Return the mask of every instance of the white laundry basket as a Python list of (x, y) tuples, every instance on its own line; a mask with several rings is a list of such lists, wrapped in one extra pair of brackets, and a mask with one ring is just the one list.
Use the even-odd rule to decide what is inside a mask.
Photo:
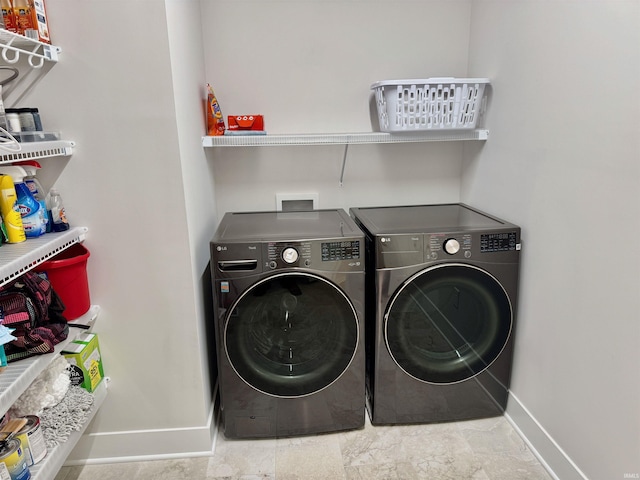
[(491, 82), (486, 78), (458, 78), (448, 77), (442, 78), (380, 81), (370, 85), (375, 94), (380, 130), (384, 132), (398, 132), (436, 130), (474, 129), (485, 106), (485, 86)]

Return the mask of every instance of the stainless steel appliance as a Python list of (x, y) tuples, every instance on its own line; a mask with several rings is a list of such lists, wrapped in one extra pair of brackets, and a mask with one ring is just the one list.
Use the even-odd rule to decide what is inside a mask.
[(270, 437), (298, 435), (358, 428), (365, 424), (364, 294), (365, 269), (363, 234), (346, 212), (342, 209), (301, 212), (265, 212), (227, 213), (223, 218), (210, 244), (214, 295), (215, 324), (222, 422), (225, 436), (232, 438)]
[(351, 208), (350, 213), (366, 235), (367, 285), (367, 391), (368, 409), (373, 424), (439, 422), (501, 415), (506, 407), (509, 387), (515, 327), (521, 240), (519, 227), (462, 204), (445, 204), (370, 208)]

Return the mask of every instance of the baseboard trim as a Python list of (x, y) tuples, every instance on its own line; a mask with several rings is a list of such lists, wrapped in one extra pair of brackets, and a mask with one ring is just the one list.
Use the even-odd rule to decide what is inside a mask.
[(215, 402), (212, 402), (206, 425), (194, 427), (167, 429), (125, 431), (85, 434), (78, 443), (65, 462), (64, 466), (100, 464), (145, 461), (212, 456), (214, 451), (218, 431), (215, 408)]
[(554, 480), (589, 480), (586, 476), (540, 423), (513, 392), (510, 392), (505, 418), (513, 427)]

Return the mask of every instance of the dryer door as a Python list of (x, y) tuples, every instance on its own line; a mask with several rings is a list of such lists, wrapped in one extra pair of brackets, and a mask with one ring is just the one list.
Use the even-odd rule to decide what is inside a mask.
[(503, 287), (494, 277), (484, 270), (466, 264), (447, 264), (432, 267), (422, 271), (408, 279), (395, 293), (389, 302), (385, 317), (385, 338), (389, 352), (398, 366), (410, 375), (425, 382), (441, 384), (459, 382), (474, 376), (486, 369), (500, 355), (511, 333), (513, 317), (510, 301)]
[(319, 391), (336, 381), (348, 367), (356, 352), (359, 333), (358, 320), (355, 308), (339, 287), (319, 276), (302, 273), (285, 273), (269, 277), (249, 287), (229, 310), (224, 331), (224, 348), (228, 359), (238, 375), (248, 384), (261, 392), (280, 397), (299, 397)]

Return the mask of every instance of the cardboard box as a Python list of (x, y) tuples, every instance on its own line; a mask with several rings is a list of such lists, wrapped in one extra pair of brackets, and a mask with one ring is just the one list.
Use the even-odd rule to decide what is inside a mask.
[(233, 116), (229, 115), (228, 118), (228, 130), (232, 131), (236, 130), (241, 131), (264, 131), (264, 119), (262, 115), (245, 115)]
[(45, 1), (43, 0), (34, 0), (34, 7), (32, 11), (32, 14), (34, 18), (34, 25), (38, 33), (38, 40), (42, 42), (50, 44), (51, 42), (46, 12)]
[(90, 392), (94, 392), (97, 387), (104, 377), (103, 365), (97, 335), (92, 333), (86, 333), (81, 335), (75, 340), (62, 349), (62, 353), (70, 365), (71, 375), (71, 385), (77, 385), (81, 386)]

